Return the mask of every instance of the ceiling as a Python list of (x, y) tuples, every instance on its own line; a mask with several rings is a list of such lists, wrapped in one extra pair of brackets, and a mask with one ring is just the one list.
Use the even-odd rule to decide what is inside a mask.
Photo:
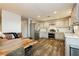
[(26, 18), (29, 17), (31, 17), (35, 20), (43, 21), (56, 19), (65, 17), (70, 16), (72, 9), (74, 4), (72, 3), (0, 3), (0, 7), (1, 9), (5, 9), (9, 11), (13, 12), (22, 16)]

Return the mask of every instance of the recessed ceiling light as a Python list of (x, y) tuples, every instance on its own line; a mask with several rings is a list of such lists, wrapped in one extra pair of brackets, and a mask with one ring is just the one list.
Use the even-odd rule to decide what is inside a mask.
[(39, 17), (41, 16), (36, 16)]
[(53, 13), (56, 14), (58, 12), (54, 11)]

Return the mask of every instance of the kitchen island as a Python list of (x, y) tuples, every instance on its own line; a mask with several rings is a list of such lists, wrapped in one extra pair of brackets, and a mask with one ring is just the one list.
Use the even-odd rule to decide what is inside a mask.
[[(25, 53), (24, 49), (30, 46), (31, 45), (35, 44), (36, 43), (38, 42), (36, 41), (35, 41), (28, 39), (15, 39), (17, 40), (13, 39), (15, 40), (7, 40), (3, 43), (2, 44), (0, 47), (0, 56), (8, 56), (6, 55), (10, 56), (14, 55), (12, 56), (16, 55), (14, 56), (20, 56), (18, 55), (22, 56), (26, 54)], [(17, 52), (17, 53), (16, 54), (16, 52)]]

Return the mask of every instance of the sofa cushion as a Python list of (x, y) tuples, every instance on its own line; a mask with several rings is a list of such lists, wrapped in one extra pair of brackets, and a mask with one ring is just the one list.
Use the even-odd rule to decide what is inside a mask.
[(9, 39), (13, 39), (12, 36), (12, 34), (5, 34), (6, 38), (6, 39), (11, 40)]

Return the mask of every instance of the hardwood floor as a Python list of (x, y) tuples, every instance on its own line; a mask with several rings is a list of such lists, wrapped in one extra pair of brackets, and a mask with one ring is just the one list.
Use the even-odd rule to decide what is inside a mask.
[(39, 42), (37, 44), (33, 45), (32, 52), (32, 56), (64, 56), (65, 54), (65, 47), (64, 40), (60, 40), (50, 39), (42, 39), (38, 40)]

